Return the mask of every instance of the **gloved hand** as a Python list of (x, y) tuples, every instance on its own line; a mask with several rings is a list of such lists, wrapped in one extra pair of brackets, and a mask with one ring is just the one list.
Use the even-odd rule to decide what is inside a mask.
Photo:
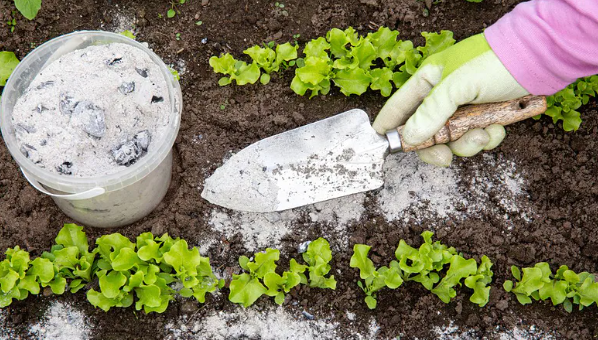
[[(404, 124), (406, 125), (402, 136), (406, 143), (413, 145), (420, 144), (433, 136), (455, 112), (458, 106), (471, 103), (475, 104), (504, 101), (521, 97), (529, 94), (513, 77), (490, 48), (483, 34), (478, 34), (462, 41), (426, 59), (415, 73), (387, 102), (378, 115), (373, 124), (374, 129), (380, 134)], [(505, 136), (505, 128), (499, 125), (492, 125), (484, 129), (476, 129), (469, 131), (458, 140), (445, 145), (436, 145), (416, 152), (424, 162), (440, 166), (449, 166), (454, 155), (466, 157), (472, 156), (483, 150), (489, 150), (498, 146)]]

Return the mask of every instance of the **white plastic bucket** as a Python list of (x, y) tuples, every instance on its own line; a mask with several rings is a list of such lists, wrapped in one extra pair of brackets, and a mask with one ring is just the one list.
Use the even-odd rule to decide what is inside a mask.
[[(132, 223), (148, 215), (163, 199), (171, 181), (172, 159), (172, 148), (179, 130), (182, 107), (182, 94), (179, 84), (163, 61), (153, 52), (142, 44), (118, 34), (99, 31), (80, 31), (58, 37), (43, 44), (26, 56), (13, 72), (3, 91), (0, 107), (0, 125), (3, 138), (12, 156), (21, 168), (26, 179), (38, 190), (50, 196), (64, 213), (83, 225), (98, 227), (117, 227)], [(171, 110), (171, 115), (165, 136), (160, 145), (156, 144), (148, 153), (134, 164), (110, 175), (86, 178), (71, 177), (50, 172), (37, 166), (21, 153), (11, 121), (12, 112), (17, 100), (41, 70), (54, 61), (67, 53), (90, 46), (111, 43), (124, 43), (142, 50), (159, 66), (168, 85)]]

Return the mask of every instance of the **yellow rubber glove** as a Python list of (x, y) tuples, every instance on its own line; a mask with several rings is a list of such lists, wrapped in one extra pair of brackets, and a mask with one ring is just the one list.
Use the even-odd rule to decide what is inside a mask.
[[(511, 75), (491, 49), (482, 33), (461, 41), (441, 52), (428, 57), (414, 74), (387, 102), (378, 115), (373, 124), (374, 129), (380, 134), (404, 124), (403, 137), (407, 144), (418, 145), (430, 138), (446, 123), (460, 105), (496, 102), (518, 98), (529, 94)], [(454, 155), (466, 157), (472, 156), (483, 150), (490, 150), (499, 145), (505, 136), (504, 126), (492, 125), (484, 129), (476, 129), (469, 131), (458, 140), (445, 145), (437, 145), (417, 152), (420, 158), (425, 162), (439, 166), (449, 166)]]

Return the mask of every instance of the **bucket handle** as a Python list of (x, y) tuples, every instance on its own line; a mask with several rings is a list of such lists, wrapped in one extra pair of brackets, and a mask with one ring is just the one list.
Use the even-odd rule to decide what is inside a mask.
[(56, 194), (51, 193), (45, 189), (43, 187), (38, 181), (27, 175), (26, 171), (21, 168), (22, 173), (27, 180), (34, 188), (43, 193), (52, 197), (63, 199), (72, 200), (81, 200), (88, 199), (96, 197), (105, 193), (105, 189), (100, 187), (96, 187), (86, 191), (78, 193), (72, 194), (68, 194), (64, 195)]

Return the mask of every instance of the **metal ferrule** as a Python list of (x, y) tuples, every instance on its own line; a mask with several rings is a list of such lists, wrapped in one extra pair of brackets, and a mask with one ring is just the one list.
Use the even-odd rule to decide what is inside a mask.
[(388, 140), (389, 144), (389, 149), (390, 153), (394, 153), (402, 151), (402, 146), (401, 139), (399, 133), (397, 129), (393, 129), (386, 132), (386, 136)]

